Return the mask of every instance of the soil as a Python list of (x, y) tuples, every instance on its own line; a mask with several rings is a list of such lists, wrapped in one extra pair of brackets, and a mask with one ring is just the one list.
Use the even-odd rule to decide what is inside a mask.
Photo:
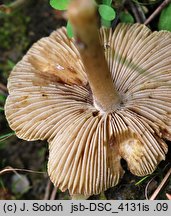
[[(42, 141), (28, 142), (19, 139), (14, 135), (9, 138), (0, 142), (0, 169), (2, 170), (7, 167), (30, 170), (33, 172), (21, 171), (12, 171), (1, 174), (0, 179), (0, 199), (38, 199), (36, 200), (47, 198), (47, 193), (51, 194), (54, 190), (53, 186), (49, 183), (49, 179), (47, 173), (48, 147), (47, 143)], [(61, 26), (66, 25), (66, 22), (63, 18), (63, 14), (55, 11), (49, 5), (48, 0), (39, 0), (35, 1), (30, 0), (27, 5), (16, 10), (8, 15), (4, 15), (0, 14), (0, 64), (0, 82), (6, 87), (7, 79), (12, 68), (22, 57), (33, 43), (41, 38), (49, 35), (52, 31)], [(137, 177), (131, 174), (127, 169), (125, 161), (121, 162), (126, 171), (124, 177), (118, 185), (105, 191), (104, 194), (90, 197), (89, 199), (103, 199), (122, 200), (126, 199), (131, 200), (141, 200), (146, 199), (146, 190), (147, 192), (148, 198), (161, 181), (166, 173), (170, 165), (171, 151), (170, 143), (168, 141), (169, 152), (165, 161), (161, 162), (156, 171), (142, 182), (136, 185), (138, 181), (142, 180), (142, 177)], [(29, 188), (25, 191), (15, 192), (12, 180), (12, 176), (17, 174), (18, 175), (22, 174), (25, 175), (29, 183)], [(11, 133), (11, 129), (9, 128), (3, 112), (0, 110), (0, 135)], [(166, 199), (165, 192), (171, 193), (171, 180), (169, 180), (157, 199)], [(55, 194), (54, 199), (71, 199), (67, 191), (63, 193), (58, 189)], [(0, 106), (3, 106), (6, 97), (8, 93), (5, 89), (1, 94), (0, 102)], [(10, 1), (6, 1), (7, 4)]]

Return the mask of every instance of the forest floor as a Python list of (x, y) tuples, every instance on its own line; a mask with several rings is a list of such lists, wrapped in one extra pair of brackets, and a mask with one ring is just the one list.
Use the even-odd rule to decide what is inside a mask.
[[(46, 142), (39, 141), (31, 142), (25, 141), (18, 138), (14, 135), (10, 135), (12, 132), (7, 123), (3, 110), (0, 110), (0, 134), (1, 138), (4, 134), (9, 134), (9, 138), (0, 140), (0, 170), (2, 170), (0, 177), (0, 199), (61, 199), (71, 199), (67, 191), (63, 192), (53, 187), (47, 174), (48, 146)], [(0, 13), (0, 107), (4, 107), (5, 100), (8, 94), (7, 87), (7, 79), (13, 67), (22, 57), (34, 42), (43, 37), (47, 36), (58, 27), (66, 25), (61, 13), (54, 10), (50, 7), (48, 0), (30, 1), (26, 6), (16, 9), (10, 14), (5, 14)], [(121, 200), (125, 199), (132, 200), (143, 200), (150, 197), (161, 181), (169, 169), (171, 162), (171, 143), (167, 142), (169, 147), (169, 151), (167, 155), (166, 160), (161, 162), (154, 173), (144, 178), (135, 176), (130, 173), (126, 166), (126, 164), (123, 160), (123, 165), (126, 171), (124, 176), (118, 185), (109, 189), (102, 194), (88, 198), (91, 199), (108, 199)], [(157, 199), (166, 199), (166, 193), (171, 193), (171, 179), (169, 179), (157, 197)], [(10, 170), (5, 171), (6, 168), (10, 168)], [(155, 23), (153, 27), (155, 30)]]

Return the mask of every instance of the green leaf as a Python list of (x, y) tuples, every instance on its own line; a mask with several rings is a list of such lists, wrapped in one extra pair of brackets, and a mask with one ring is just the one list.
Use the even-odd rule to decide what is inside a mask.
[(4, 111), (4, 108), (2, 107), (0, 107), (0, 111)]
[(67, 27), (67, 34), (69, 38), (72, 38), (73, 36), (73, 29), (71, 24), (68, 20), (67, 24), (66, 29)]
[(66, 10), (70, 1), (71, 0), (50, 0), (50, 4), (54, 9), (61, 10)]
[(171, 31), (171, 2), (167, 7), (163, 9), (160, 15), (158, 25), (158, 29), (161, 30), (166, 30)]
[(100, 5), (99, 6), (99, 13), (100, 15), (104, 20), (111, 21), (114, 19), (116, 14), (113, 8), (107, 5), (103, 4), (102, 4)]
[(126, 23), (134, 23), (134, 19), (132, 15), (128, 12), (124, 12), (124, 11), (120, 13), (119, 17), (121, 22)]

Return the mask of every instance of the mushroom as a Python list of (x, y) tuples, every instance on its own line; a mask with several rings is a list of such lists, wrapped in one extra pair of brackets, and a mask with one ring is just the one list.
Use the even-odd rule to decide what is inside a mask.
[(6, 101), (5, 110), (6, 116), (10, 126), (19, 138), (27, 140), (47, 140), (49, 144), (49, 151), (48, 172), (52, 182), (64, 192), (67, 188), (71, 195), (81, 194), (87, 196), (100, 193), (117, 184), (124, 173), (120, 162), (122, 158), (126, 161), (129, 169), (135, 175), (142, 176), (152, 173), (160, 162), (164, 159), (168, 149), (164, 139), (171, 140), (171, 33), (165, 31), (153, 32), (143, 24), (118, 24), (114, 31), (111, 29), (101, 28), (99, 33), (96, 15), (96, 7), (92, 0), (73, 0), (70, 5), (68, 15), (73, 25), (76, 39), (68, 39), (64, 26), (53, 32), (49, 37), (43, 38), (33, 45), (20, 62), (15, 66), (10, 75), (8, 82), (9, 95)]

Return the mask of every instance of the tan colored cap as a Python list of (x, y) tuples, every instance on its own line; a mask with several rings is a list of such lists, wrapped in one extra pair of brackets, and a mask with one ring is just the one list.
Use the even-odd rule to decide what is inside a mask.
[(114, 83), (122, 99), (122, 104), (112, 112), (104, 112), (94, 103), (92, 94), (80, 56), (72, 40), (67, 38), (65, 27), (54, 32), (48, 37), (42, 39), (35, 43), (24, 57), (13, 70), (8, 81), (9, 95), (6, 102), (5, 109), (6, 116), (10, 126), (20, 138), (27, 140), (49, 140), (49, 153), (48, 172), (53, 183), (63, 191), (69, 189), (70, 194), (79, 194), (88, 195), (97, 194), (117, 184), (124, 173), (120, 163), (121, 158), (125, 159), (131, 172), (136, 175), (142, 176), (153, 172), (160, 161), (165, 159), (167, 148), (164, 139), (171, 139), (171, 33), (165, 31), (152, 33), (146, 26), (139, 24), (119, 24), (113, 32), (109, 29), (101, 29), (100, 34), (102, 44)]

